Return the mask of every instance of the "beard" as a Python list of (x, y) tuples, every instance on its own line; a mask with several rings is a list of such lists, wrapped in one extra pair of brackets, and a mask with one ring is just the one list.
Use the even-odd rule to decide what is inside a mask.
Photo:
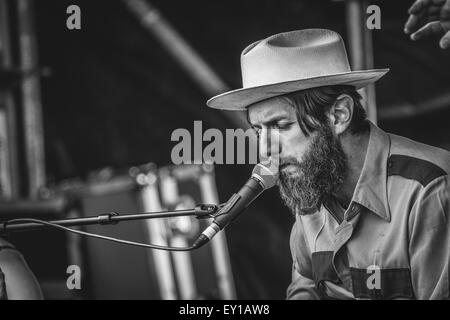
[(342, 185), (348, 169), (347, 162), (347, 158), (340, 142), (333, 134), (329, 126), (325, 125), (318, 130), (317, 134), (313, 139), (309, 148), (303, 157), (301, 162), (292, 157), (285, 159), (280, 162), (279, 173), (279, 187), (280, 195), (285, 205), (295, 214), (305, 215), (314, 213), (318, 210), (326, 198), (339, 190)]

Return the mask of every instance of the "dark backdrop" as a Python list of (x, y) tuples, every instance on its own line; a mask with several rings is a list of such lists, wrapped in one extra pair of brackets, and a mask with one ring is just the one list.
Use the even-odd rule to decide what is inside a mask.
[[(175, 128), (186, 128), (192, 131), (194, 120), (203, 120), (203, 131), (210, 127), (224, 129), (231, 126), (220, 111), (206, 109), (205, 102), (208, 97), (199, 89), (151, 35), (147, 34), (119, 0), (40, 0), (36, 2), (40, 57), (40, 63), (50, 72), (42, 81), (47, 168), (50, 181), (58, 182), (66, 178), (85, 176), (91, 171), (107, 166), (121, 168), (154, 161), (159, 166), (170, 164), (170, 152), (174, 144), (169, 139)], [(174, 0), (156, 0), (152, 2), (224, 80), (232, 88), (240, 87), (239, 54), (247, 44), (275, 33), (302, 28), (331, 28), (341, 33), (346, 41), (343, 3), (327, 1), (271, 0), (184, 1)], [(374, 31), (375, 67), (390, 67), (391, 71), (377, 86), (377, 96), (382, 128), (434, 145), (449, 147), (448, 121), (450, 112), (448, 107), (423, 115), (397, 119), (388, 115), (400, 105), (414, 106), (449, 91), (450, 53), (439, 50), (436, 38), (414, 44), (402, 32), (410, 1), (375, 1), (382, 9), (382, 29)], [(270, 190), (263, 197), (227, 231), (232, 263), (239, 298), (264, 298), (283, 299), (289, 282), (291, 262), (288, 243), (289, 233), (293, 219), (280, 202), (276, 190)], [(216, 168), (220, 200), (225, 201), (248, 177), (251, 167), (242, 165), (226, 166), (219, 164)], [(79, 4), (82, 14), (82, 30), (72, 32), (66, 28), (66, 7), (71, 4)]]

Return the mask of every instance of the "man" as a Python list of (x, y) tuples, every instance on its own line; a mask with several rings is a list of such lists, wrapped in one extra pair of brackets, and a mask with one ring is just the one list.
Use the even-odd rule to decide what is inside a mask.
[(1, 238), (0, 239), (0, 300), (29, 300), (42, 299), (42, 293), (39, 285), (34, 275), (28, 266), (21, 253), (16, 250), (16, 248)]
[(404, 31), (406, 34), (410, 34), (411, 40), (416, 40), (433, 35), (442, 35), (439, 44), (442, 49), (446, 49), (450, 47), (450, 0), (416, 0), (408, 10), (409, 16), (405, 26)]
[[(282, 200), (292, 211), (296, 220), (291, 233), (290, 243), (293, 262), (292, 281), (287, 291), (287, 299), (394, 299), (444, 299), (450, 297), (449, 261), (450, 257), (450, 153), (446, 151), (386, 133), (367, 120), (356, 90), (376, 81), (386, 73), (389, 69), (351, 71), (342, 38), (331, 30), (309, 29), (278, 34), (249, 45), (240, 56), (244, 88), (219, 95), (207, 101), (210, 107), (228, 110), (246, 110), (249, 122), (259, 135), (260, 151), (280, 160), (279, 187)], [(268, 145), (267, 136), (277, 133), (278, 149)]]

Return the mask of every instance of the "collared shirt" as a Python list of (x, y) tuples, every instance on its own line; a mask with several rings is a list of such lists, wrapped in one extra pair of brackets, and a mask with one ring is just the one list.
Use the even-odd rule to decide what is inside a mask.
[[(6, 287), (5, 277), (2, 268), (1, 270), (1, 266), (2, 262), (0, 258), (0, 300), (7, 300), (8, 298)], [(2, 239), (0, 237), (0, 250), (11, 249), (15, 250), (15, 248), (8, 243)]]
[(6, 284), (4, 280), (4, 275), (0, 267), (0, 300), (7, 300)]
[(292, 281), (287, 291), (288, 299), (427, 299), (450, 299), (449, 263), (450, 257), (450, 152), (387, 133), (371, 123), (369, 141), (364, 164), (349, 207), (345, 211), (334, 198), (330, 197), (316, 213), (309, 215), (296, 215), (296, 221), (292, 229), (290, 243), (293, 260)]
[(42, 293), (36, 278), (29, 268), (28, 265), (20, 252), (12, 245), (0, 237), (0, 300), (13, 299), (42, 299)]

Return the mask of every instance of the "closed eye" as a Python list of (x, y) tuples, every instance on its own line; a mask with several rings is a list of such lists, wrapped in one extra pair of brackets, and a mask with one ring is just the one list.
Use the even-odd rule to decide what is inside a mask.
[[(296, 121), (288, 121), (290, 122), (282, 121), (274, 121), (266, 124), (269, 129), (282, 130), (288, 130), (292, 125), (296, 123)], [(261, 132), (262, 128), (259, 126), (252, 126), (252, 128), (255, 132), (257, 136), (259, 136)]]
[(290, 128), (294, 123), (295, 125), (295, 121), (290, 121), (292, 122), (278, 122), (274, 124), (273, 125), (272, 127), (279, 130), (286, 130)]

